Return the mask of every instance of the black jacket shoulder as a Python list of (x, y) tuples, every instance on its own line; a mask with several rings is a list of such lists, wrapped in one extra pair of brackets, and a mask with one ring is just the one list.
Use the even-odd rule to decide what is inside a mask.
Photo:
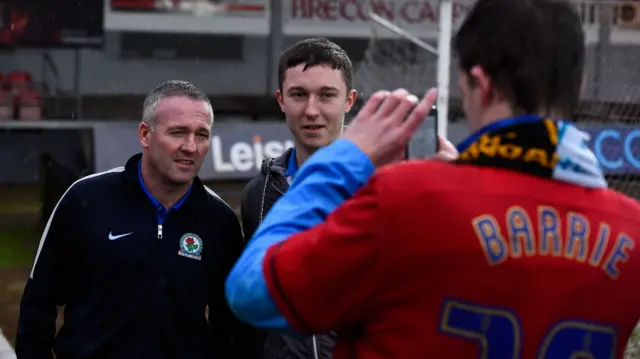
[(241, 216), (242, 226), (246, 242), (249, 241), (255, 232), (263, 216), (263, 209), (261, 206), (262, 198), (267, 181), (266, 176), (262, 173), (257, 173), (246, 185), (243, 191), (241, 202)]
[(228, 204), (216, 193), (208, 187), (203, 185), (204, 188), (207, 194), (208, 202), (209, 205), (212, 210), (217, 211), (214, 213), (223, 213), (225, 217), (230, 216), (228, 217), (233, 217), (237, 219), (236, 214), (232, 207)]
[(251, 238), (264, 217), (278, 198), (285, 192), (288, 187), (288, 183), (285, 175), (289, 159), (293, 152), (293, 149), (289, 149), (280, 156), (276, 158), (268, 158), (263, 160), (260, 172), (253, 177), (247, 184), (244, 189), (241, 202), (241, 213), (243, 230), (247, 241)]
[(104, 193), (105, 190), (113, 189), (122, 190), (122, 186), (126, 185), (125, 171), (125, 167), (118, 167), (107, 171), (94, 174), (81, 178), (75, 182), (70, 186), (62, 197), (63, 198), (71, 193), (72, 196), (81, 195), (88, 195)]
[[(118, 167), (111, 170), (94, 174), (81, 178), (70, 185), (60, 198), (54, 210), (48, 215), (53, 216), (54, 214), (58, 217), (65, 216), (65, 217), (72, 216), (74, 221), (78, 221), (80, 217), (84, 214), (85, 209), (92, 204), (103, 204), (108, 205), (108, 197), (113, 193), (119, 193), (127, 189), (128, 185), (126, 180), (124, 167)], [(60, 208), (66, 208), (61, 212)], [(66, 218), (61, 219), (66, 220)]]

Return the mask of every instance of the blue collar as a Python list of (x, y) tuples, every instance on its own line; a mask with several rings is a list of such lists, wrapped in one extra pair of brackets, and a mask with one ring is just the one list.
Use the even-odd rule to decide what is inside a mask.
[(298, 166), (296, 158), (296, 151), (294, 147), (289, 158), (286, 171), (285, 174), (286, 177), (289, 177), (294, 176), (298, 169)]
[(185, 195), (175, 204), (171, 208), (167, 209), (156, 199), (154, 198), (148, 190), (143, 180), (141, 169), (141, 159), (138, 163), (138, 176), (140, 185), (142, 189), (147, 197), (151, 202), (156, 210), (156, 214), (158, 218), (160, 225), (164, 220), (170, 211), (179, 209), (184, 203), (188, 197), (191, 191), (192, 187), (191, 185), (189, 189)]
[(458, 152), (461, 153), (465, 151), (471, 144), (475, 142), (483, 135), (489, 132), (500, 130), (500, 129), (518, 124), (520, 124), (543, 121), (542, 117), (535, 115), (524, 115), (522, 116), (514, 117), (510, 118), (502, 119), (489, 124), (483, 127), (468, 137), (457, 146)]

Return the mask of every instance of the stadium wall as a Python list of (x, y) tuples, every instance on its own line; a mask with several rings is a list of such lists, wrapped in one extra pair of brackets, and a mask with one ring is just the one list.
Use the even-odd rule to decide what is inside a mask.
[[(206, 93), (212, 95), (224, 95), (235, 94), (260, 95), (265, 92), (266, 67), (268, 62), (264, 59), (268, 48), (266, 37), (243, 37), (242, 61), (218, 61), (195, 58), (188, 60), (156, 59), (125, 59), (120, 56), (120, 33), (106, 33), (105, 48), (101, 50), (78, 50), (80, 54), (80, 93), (87, 95), (128, 94), (145, 94), (159, 83), (168, 79), (177, 79), (190, 81), (196, 84)], [(26, 70), (41, 78), (43, 52), (49, 53), (60, 74), (60, 89), (66, 93), (73, 93), (76, 67), (74, 50), (21, 50), (0, 54), (0, 69), (4, 72), (16, 70)]]
[[(144, 94), (160, 82), (170, 78), (192, 81), (210, 95), (263, 95), (275, 91), (275, 81), (270, 87), (266, 86), (268, 70), (275, 74), (276, 64), (270, 64), (265, 55), (269, 53), (268, 37), (248, 36), (242, 37), (242, 58), (238, 60), (208, 60), (195, 58), (191, 60), (151, 59), (125, 59), (120, 56), (120, 33), (106, 33), (106, 47), (102, 50), (79, 50), (81, 67), (79, 90), (83, 95)], [(595, 45), (588, 45), (586, 72), (588, 83), (585, 95), (586, 99), (594, 99), (599, 94), (620, 93), (621, 86), (640, 83), (640, 71), (628, 71), (635, 68), (640, 58), (640, 46), (615, 45), (606, 51), (606, 59), (597, 58)], [(39, 77), (42, 71), (42, 56), (45, 50), (33, 49), (0, 54), (0, 68), (4, 72), (15, 70), (27, 70)], [(72, 50), (47, 50), (60, 72), (60, 90), (70, 93), (74, 91), (75, 56)], [(415, 73), (406, 78), (398, 77), (399, 86), (417, 85), (421, 88), (435, 83), (435, 58), (429, 54), (424, 54), (431, 57), (422, 69), (426, 74), (420, 84), (415, 84)], [(336, 40), (357, 63), (362, 59), (368, 44), (369, 39), (347, 39), (341, 38)], [(357, 75), (356, 80), (364, 96), (369, 92), (366, 75)], [(282, 45), (284, 49), (300, 38), (288, 37), (284, 39)], [(640, 91), (635, 91), (633, 95), (636, 100), (640, 99)], [(452, 71), (452, 85), (456, 81), (456, 71)], [(452, 97), (457, 96), (457, 88), (452, 86)], [(375, 76), (385, 77), (383, 73)]]

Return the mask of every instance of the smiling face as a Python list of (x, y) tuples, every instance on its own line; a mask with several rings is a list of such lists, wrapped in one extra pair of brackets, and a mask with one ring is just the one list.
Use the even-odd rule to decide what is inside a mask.
[(281, 90), (277, 91), (276, 95), (280, 106), (285, 115), (288, 126), (294, 138), (295, 146), (304, 148), (310, 153), (331, 143), (342, 134), (345, 114), (351, 109), (356, 97), (356, 90), (348, 90), (346, 83), (340, 70), (334, 69), (329, 65), (321, 64), (305, 68), (306, 64), (301, 64), (286, 70)]
[(210, 141), (213, 119), (211, 106), (205, 101), (195, 100), (185, 96), (172, 96), (161, 98), (155, 109), (155, 126), (151, 129), (147, 123), (141, 123), (139, 127), (140, 140), (143, 147), (143, 157), (147, 160), (150, 167), (163, 183), (173, 186), (182, 186), (190, 183), (200, 170), (204, 159), (210, 148)]

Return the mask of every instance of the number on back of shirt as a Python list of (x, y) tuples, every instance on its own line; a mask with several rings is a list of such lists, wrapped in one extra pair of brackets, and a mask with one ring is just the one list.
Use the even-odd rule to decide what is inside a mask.
[[(454, 300), (446, 300), (440, 322), (440, 330), (447, 334), (476, 342), (479, 348), (478, 358), (487, 359), (520, 359), (524, 351), (534, 350), (530, 348), (523, 348), (523, 332), (518, 316), (512, 311), (499, 308), (486, 307)], [(537, 359), (614, 359), (617, 339), (617, 333), (613, 327), (572, 319), (568, 319), (559, 322), (549, 328), (546, 335), (535, 349)]]

